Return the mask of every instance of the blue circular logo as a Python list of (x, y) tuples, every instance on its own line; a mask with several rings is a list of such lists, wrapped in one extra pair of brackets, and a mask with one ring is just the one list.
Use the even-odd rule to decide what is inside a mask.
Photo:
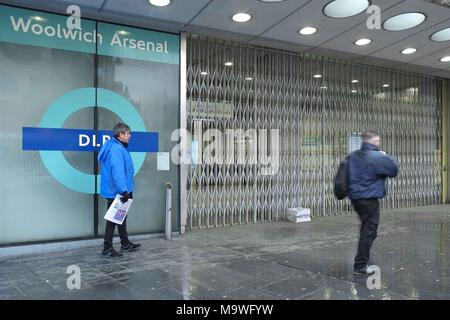
[[(84, 108), (89, 108), (95, 106), (95, 98), (97, 94), (97, 106), (104, 108), (114, 113), (130, 126), (132, 131), (140, 131), (145, 132), (146, 128), (144, 122), (139, 113), (130, 102), (120, 95), (110, 90), (99, 88), (82, 88), (70, 92), (60, 97), (51, 105), (42, 118), (40, 123), (40, 127), (47, 128), (62, 128), (63, 124), (73, 113)], [(46, 168), (55, 179), (65, 186), (75, 191), (90, 194), (95, 194), (95, 175), (82, 172), (78, 170), (69, 164), (61, 151), (40, 151), (40, 156)], [(146, 153), (131, 153), (131, 155), (135, 169), (135, 175), (140, 170), (145, 160)], [(100, 190), (100, 175), (97, 175), (97, 190)]]

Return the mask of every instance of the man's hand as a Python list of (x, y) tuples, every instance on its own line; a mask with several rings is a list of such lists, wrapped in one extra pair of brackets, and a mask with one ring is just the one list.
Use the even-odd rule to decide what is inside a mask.
[(122, 196), (120, 199), (122, 203), (126, 203), (127, 202), (129, 198), (129, 194), (126, 192), (125, 192), (121, 194)]

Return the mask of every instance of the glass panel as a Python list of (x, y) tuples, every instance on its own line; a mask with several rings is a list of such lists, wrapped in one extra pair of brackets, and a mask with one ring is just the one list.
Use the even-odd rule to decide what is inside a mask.
[[(58, 182), (46, 168), (40, 158), (39, 151), (22, 151), (22, 127), (38, 127), (44, 114), (55, 100), (65, 94), (76, 89), (93, 86), (94, 64), (93, 54), (81, 53), (0, 42), (0, 103), (2, 123), (0, 130), (0, 144), (2, 148), (0, 155), (0, 188), (4, 193), (0, 215), (0, 244), (85, 237), (93, 236), (93, 195), (76, 192)], [(63, 127), (67, 128), (93, 129), (92, 109), (83, 109), (67, 119)], [(92, 173), (93, 165), (93, 153), (65, 152), (68, 162), (74, 167), (86, 173)], [(87, 97), (94, 101), (95, 97)]]
[[(98, 86), (115, 92), (126, 98), (138, 111), (144, 121), (147, 132), (159, 132), (159, 152), (170, 152), (175, 143), (170, 141), (172, 131), (179, 128), (179, 66), (174, 64), (167, 64), (113, 57), (99, 56), (99, 77)], [(148, 153), (142, 167), (135, 177), (135, 189), (134, 196), (135, 200), (131, 209), (128, 224), (129, 233), (160, 232), (164, 230), (165, 220), (165, 183), (170, 182), (173, 186), (172, 198), (173, 226), (178, 226), (179, 216), (179, 178), (178, 167), (171, 163), (169, 171), (157, 171), (157, 153)], [(111, 130), (114, 125), (121, 120), (118, 116), (103, 108), (99, 108), (99, 130)], [(106, 210), (106, 200), (100, 198), (99, 205), (99, 233), (103, 235), (105, 223), (103, 217)]]

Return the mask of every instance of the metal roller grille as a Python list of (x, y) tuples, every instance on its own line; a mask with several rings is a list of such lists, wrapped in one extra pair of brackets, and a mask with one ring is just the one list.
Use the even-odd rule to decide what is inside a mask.
[[(205, 148), (208, 142), (202, 142), (208, 129), (217, 129), (221, 132), (231, 129), (279, 129), (279, 170), (274, 175), (260, 175), (259, 164), (216, 164), (194, 163), (189, 166), (187, 193), (188, 204), (187, 221), (188, 228), (215, 227), (229, 225), (284, 220), (287, 208), (298, 207), (310, 208), (312, 217), (347, 214), (352, 210), (349, 201), (337, 201), (333, 195), (333, 180), (339, 163), (347, 154), (350, 134), (372, 130), (380, 134), (383, 150), (397, 158), (400, 163), (400, 174), (396, 179), (388, 180), (388, 195), (382, 202), (382, 209), (441, 204), (441, 145), (440, 82), (436, 79), (383, 68), (353, 64), (327, 57), (287, 53), (188, 34), (187, 44), (187, 126), (200, 148)], [(233, 146), (225, 143), (225, 155), (230, 155)], [(225, 62), (232, 62), (233, 66), (226, 66)]]

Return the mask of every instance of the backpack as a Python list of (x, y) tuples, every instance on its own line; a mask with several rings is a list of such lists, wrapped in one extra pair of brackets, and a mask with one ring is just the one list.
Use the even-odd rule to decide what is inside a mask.
[(335, 177), (334, 184), (334, 193), (335, 197), (339, 200), (341, 200), (348, 196), (347, 183), (348, 158), (347, 156), (346, 158), (341, 161), (339, 165), (338, 170)]

